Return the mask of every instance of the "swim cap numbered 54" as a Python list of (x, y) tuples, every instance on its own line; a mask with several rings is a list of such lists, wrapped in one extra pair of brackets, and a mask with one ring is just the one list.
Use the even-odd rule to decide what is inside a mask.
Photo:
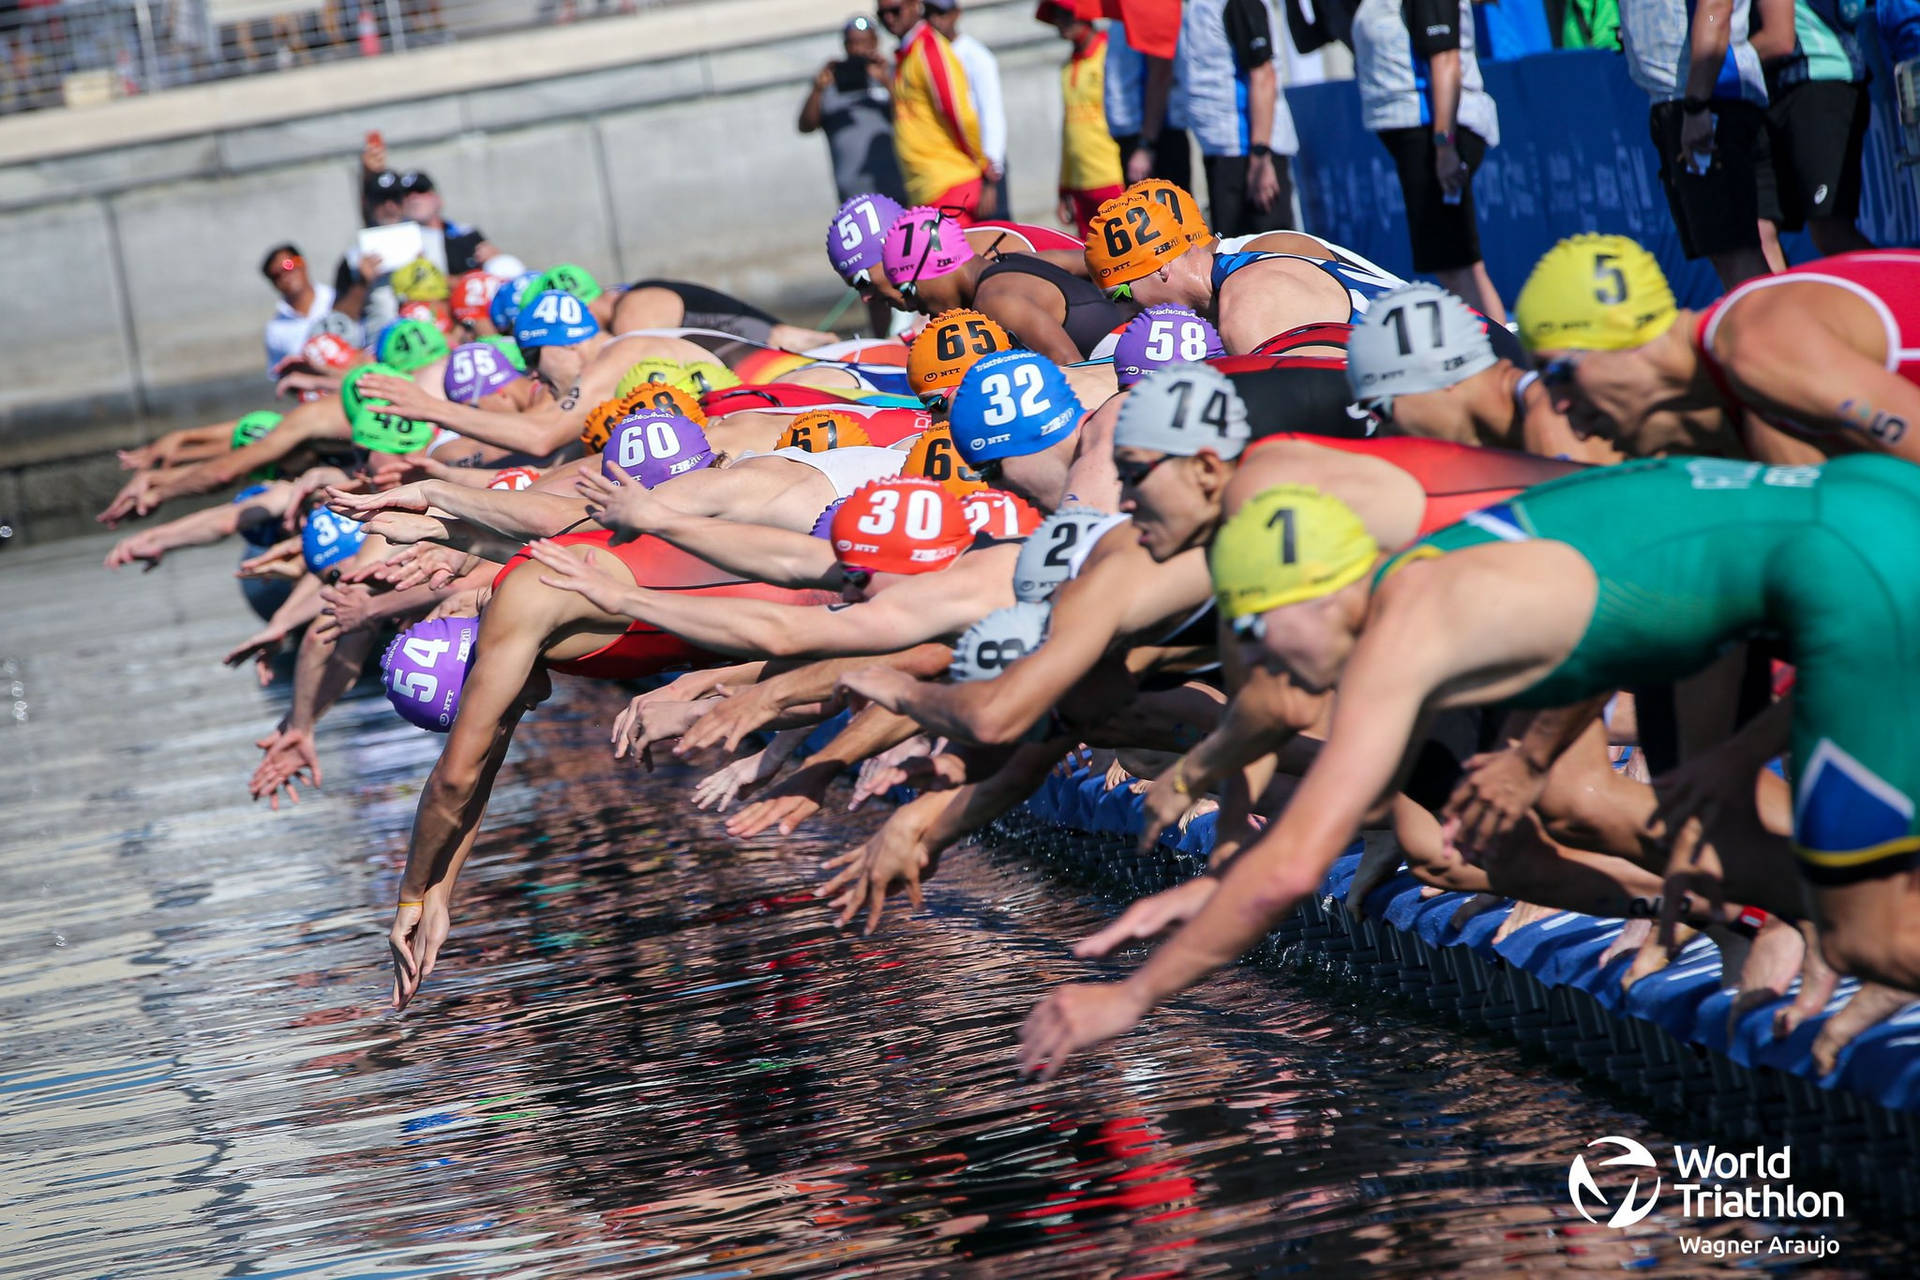
[(455, 720), (480, 623), (477, 617), (426, 619), (394, 637), (382, 659), (384, 682), (390, 703), (401, 717), (416, 726), (435, 732), (447, 732)]

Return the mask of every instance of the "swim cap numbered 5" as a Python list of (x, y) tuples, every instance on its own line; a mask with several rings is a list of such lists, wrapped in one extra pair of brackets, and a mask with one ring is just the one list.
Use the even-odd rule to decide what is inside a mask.
[(1280, 485), (1260, 492), (1221, 526), (1208, 553), (1212, 580), (1222, 615), (1232, 620), (1289, 604), (1327, 596), (1358, 580), (1371, 569), (1379, 553), (1378, 545), (1357, 515), (1342, 501), (1310, 486)]
[(1625, 236), (1586, 233), (1561, 240), (1540, 259), (1524, 284), (1514, 307), (1520, 335), (1528, 349), (1614, 350), (1641, 346), (1666, 332), (1678, 315), (1672, 290), (1656, 260), (1646, 249)]
[(1061, 368), (1046, 356), (1018, 349), (985, 357), (974, 364), (955, 391), (949, 410), (949, 423), (956, 447), (969, 465), (1038, 453), (1073, 433), (1086, 413)]
[(955, 309), (942, 314), (926, 325), (909, 346), (907, 364), (908, 383), (914, 394), (931, 407), (943, 406), (972, 365), (986, 356), (1015, 348), (1013, 342), (1000, 325), (975, 309)]
[(872, 444), (862, 425), (850, 414), (832, 409), (815, 409), (795, 416), (777, 441), (776, 448), (800, 448), (812, 454), (835, 448)]
[(524, 365), (516, 351), (510, 356), (493, 343), (476, 342), (461, 345), (451, 353), (443, 377), (443, 388), (448, 399), (454, 403), (470, 405), (524, 377)]
[(650, 490), (676, 476), (711, 466), (715, 456), (702, 428), (690, 419), (668, 411), (646, 409), (631, 414), (616, 424), (602, 451), (603, 466), (618, 465)]
[(887, 279), (898, 288), (919, 280), (936, 278), (952, 273), (975, 256), (958, 221), (931, 206), (920, 206), (908, 210), (893, 222), (886, 234), (883, 246), (883, 264)]
[(834, 269), (849, 285), (861, 285), (877, 269), (882, 269), (886, 232), (905, 211), (896, 201), (885, 195), (871, 193), (853, 197), (843, 204), (830, 222), (826, 239), (827, 254)]
[(600, 333), (600, 328), (583, 301), (573, 294), (558, 290), (546, 290), (531, 296), (515, 320), (514, 339), (523, 350), (551, 346), (573, 346)]
[(341, 395), (342, 407), (348, 417), (353, 443), (376, 452), (404, 454), (425, 448), (433, 438), (433, 425), (425, 421), (406, 419), (382, 408), (388, 402), (364, 395), (360, 387), (366, 377), (375, 375), (403, 377), (399, 370), (387, 365), (376, 363), (357, 368), (343, 384)]
[(418, 727), (436, 732), (447, 732), (456, 717), (480, 621), (476, 617), (425, 619), (393, 638), (382, 659), (384, 682), (390, 703), (402, 718)]
[(317, 574), (353, 555), (364, 542), (365, 534), (361, 523), (339, 515), (324, 507), (316, 507), (307, 515), (302, 532), (302, 550), (309, 571)]
[(934, 482), (917, 478), (897, 478), (871, 482), (850, 495), (831, 521), (832, 542), (839, 563), (874, 572), (916, 574), (944, 568), (972, 544), (973, 535), (959, 499)]
[(1157, 304), (1147, 308), (1125, 325), (1114, 347), (1113, 362), (1117, 383), (1122, 388), (1129, 388), (1150, 372), (1176, 362), (1196, 362), (1226, 355), (1224, 345), (1214, 326), (1191, 309), (1177, 304)]

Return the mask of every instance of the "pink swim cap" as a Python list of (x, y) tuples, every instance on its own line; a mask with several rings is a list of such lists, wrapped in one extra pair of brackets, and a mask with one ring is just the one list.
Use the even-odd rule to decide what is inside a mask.
[(918, 206), (905, 212), (888, 228), (883, 248), (883, 266), (888, 280), (897, 287), (919, 280), (937, 278), (951, 273), (975, 256), (958, 221), (931, 206)]

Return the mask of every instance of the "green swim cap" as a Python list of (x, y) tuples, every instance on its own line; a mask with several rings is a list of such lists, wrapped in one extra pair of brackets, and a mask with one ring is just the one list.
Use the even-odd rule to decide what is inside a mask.
[(380, 335), (375, 353), (376, 359), (404, 373), (410, 373), (450, 354), (449, 344), (438, 328), (423, 321), (410, 319), (397, 321), (386, 328)]
[[(235, 424), (231, 438), (231, 448), (236, 450), (264, 438), (282, 420), (283, 414), (273, 411), (254, 411), (242, 416)], [(280, 475), (278, 467), (270, 465), (250, 472), (247, 479), (258, 482), (276, 479)]]
[(572, 294), (583, 302), (589, 303), (601, 296), (604, 292), (590, 272), (575, 264), (563, 263), (552, 267), (540, 276), (527, 291), (526, 297), (530, 299), (545, 291), (556, 290)]
[(400, 454), (421, 450), (431, 441), (434, 431), (433, 424), (424, 421), (409, 420), (379, 409), (386, 401), (364, 396), (359, 387), (366, 376), (373, 375), (404, 377), (398, 369), (386, 364), (376, 363), (354, 370), (342, 385), (341, 398), (351, 429), (354, 444), (378, 452)]
[(477, 341), (495, 348), (502, 352), (513, 368), (522, 373), (527, 372), (524, 358), (516, 342), (509, 336), (496, 334), (483, 337)]

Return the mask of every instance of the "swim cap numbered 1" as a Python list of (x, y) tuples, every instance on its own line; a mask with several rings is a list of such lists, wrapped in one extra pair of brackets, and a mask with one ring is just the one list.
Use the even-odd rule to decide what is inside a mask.
[(716, 457), (702, 428), (690, 419), (668, 411), (641, 409), (617, 423), (602, 450), (603, 469), (617, 464), (649, 490), (677, 476), (710, 466)]
[(832, 543), (839, 563), (874, 572), (916, 574), (944, 568), (972, 544), (973, 535), (959, 499), (932, 481), (916, 478), (896, 478), (868, 483), (848, 497), (831, 522)]
[(1643, 346), (1669, 329), (1678, 315), (1672, 290), (1655, 258), (1639, 244), (1624, 236), (1586, 233), (1561, 240), (1541, 258), (1523, 286), (1514, 309), (1522, 342), (1531, 350), (1613, 350)]
[(1045, 603), (1021, 602), (994, 611), (970, 626), (954, 644), (947, 676), (957, 684), (996, 678), (1014, 663), (1038, 649), (1046, 638), (1051, 608)]
[(477, 325), (481, 320), (489, 319), (492, 300), (507, 283), (502, 278), (483, 269), (479, 269), (460, 274), (453, 282), (451, 293), (451, 310), (455, 319), (470, 326)]
[(1244, 402), (1228, 377), (1210, 365), (1182, 363), (1153, 371), (1133, 387), (1122, 404), (1113, 429), (1113, 447), (1146, 449), (1177, 456), (1192, 456), (1208, 449), (1222, 459), (1236, 459), (1252, 435)]
[(396, 296), (403, 301), (444, 301), (450, 298), (449, 282), (443, 270), (429, 259), (419, 258), (393, 269), (390, 276), (390, 284)]
[(1150, 191), (1123, 195), (1103, 204), (1089, 224), (1084, 243), (1087, 262), (1095, 286), (1110, 294), (1119, 287), (1148, 276), (1195, 247), (1176, 205), (1156, 198)]
[(309, 571), (317, 574), (353, 555), (364, 542), (365, 534), (361, 523), (339, 515), (324, 507), (316, 507), (307, 516), (302, 532), (302, 550)]
[(1013, 583), (1015, 598), (1021, 601), (1045, 601), (1077, 572), (1094, 544), (1110, 529), (1127, 520), (1126, 516), (1077, 505), (1061, 508), (1042, 521), (1022, 547), (1015, 561)]
[(510, 359), (497, 345), (482, 342), (462, 344), (451, 353), (443, 377), (443, 388), (448, 399), (457, 404), (475, 405), (483, 398), (524, 377), (524, 365), (516, 351)]
[(523, 350), (551, 346), (573, 346), (600, 333), (599, 324), (576, 295), (559, 290), (546, 290), (530, 296), (515, 321), (514, 339)]
[(401, 319), (389, 324), (379, 335), (375, 345), (375, 359), (405, 373), (410, 373), (449, 355), (450, 349), (445, 335), (433, 324), (417, 319)]
[(603, 402), (590, 411), (583, 425), (581, 443), (591, 452), (601, 452), (610, 438), (615, 425), (635, 412), (652, 409), (680, 415), (704, 427), (708, 419), (698, 402), (684, 390), (670, 383), (641, 382), (629, 393)]
[(1215, 593), (1222, 613), (1229, 621), (1289, 604), (1327, 596), (1362, 578), (1372, 567), (1379, 555), (1379, 546), (1356, 514), (1342, 501), (1310, 486), (1281, 485), (1260, 492), (1220, 527), (1210, 548), (1209, 561)]
[(816, 409), (794, 416), (778, 440), (775, 448), (799, 448), (811, 453), (819, 453), (833, 448), (868, 445), (872, 443), (864, 429), (853, 415), (832, 409)]
[(923, 279), (934, 279), (954, 272), (975, 256), (958, 221), (931, 206), (920, 206), (908, 210), (893, 222), (887, 231), (883, 246), (883, 264), (887, 279), (898, 288)]
[(402, 377), (399, 371), (387, 365), (376, 363), (360, 367), (347, 377), (341, 392), (342, 407), (348, 417), (353, 443), (376, 452), (402, 454), (424, 449), (432, 440), (434, 429), (430, 422), (406, 419), (382, 409), (386, 401), (364, 395), (360, 389), (365, 377), (376, 375)]
[(953, 309), (942, 314), (926, 325), (909, 346), (907, 364), (908, 385), (923, 403), (935, 408), (944, 405), (972, 365), (989, 355), (1014, 349), (1014, 343), (999, 324), (974, 309)]
[(931, 426), (922, 432), (912, 447), (902, 468), (903, 474), (933, 480), (960, 499), (987, 487), (986, 482), (964, 461), (955, 445), (948, 424), (940, 423)]
[(955, 391), (949, 411), (949, 424), (960, 455), (971, 465), (1038, 453), (1073, 433), (1086, 413), (1061, 368), (1049, 358), (1024, 349), (988, 355), (974, 364)]
[(826, 239), (827, 254), (834, 269), (849, 285), (863, 285), (874, 270), (882, 268), (886, 232), (905, 211), (896, 201), (885, 195), (870, 193), (854, 197), (842, 205), (830, 222)]
[(477, 617), (427, 619), (415, 624), (395, 637), (381, 659), (385, 686), (390, 703), (402, 718), (418, 727), (436, 732), (447, 732), (456, 718), (480, 623)]
[(572, 294), (584, 303), (590, 303), (603, 295), (604, 291), (592, 274), (576, 264), (562, 263), (550, 268), (536, 279), (529, 291), (534, 294), (550, 291), (560, 291)]
[(540, 278), (538, 273), (526, 272), (507, 281), (494, 293), (488, 309), (489, 319), (498, 333), (509, 336), (513, 334), (518, 313), (526, 299), (530, 296), (533, 283)]
[(1148, 373), (1176, 362), (1196, 362), (1227, 355), (1222, 340), (1213, 325), (1189, 308), (1175, 304), (1157, 304), (1146, 309), (1125, 325), (1114, 346), (1113, 363), (1118, 386), (1128, 389)]
[(1375, 299), (1366, 316), (1355, 326), (1348, 343), (1347, 379), (1355, 400), (1364, 407), (1388, 406), (1395, 396), (1442, 390), (1494, 365), (1497, 360), (1486, 330), (1487, 321), (1452, 293), (1428, 282), (1403, 284)]

